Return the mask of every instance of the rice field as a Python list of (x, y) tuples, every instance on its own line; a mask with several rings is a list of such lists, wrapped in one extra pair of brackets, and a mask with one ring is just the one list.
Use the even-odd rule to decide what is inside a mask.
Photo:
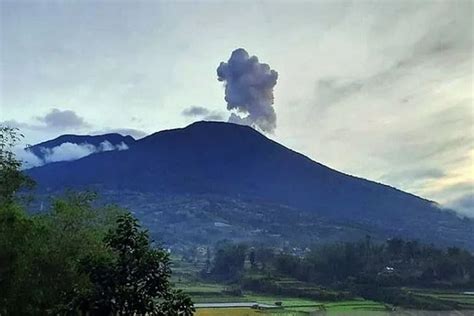
[(253, 316), (257, 315), (264, 316), (311, 316), (320, 315), (343, 316), (349, 315), (360, 316), (431, 316), (440, 315), (444, 316), (457, 315), (474, 315), (474, 296), (454, 291), (443, 291), (416, 289), (407, 289), (416, 296), (436, 299), (448, 302), (457, 302), (459, 308), (464, 310), (434, 312), (432, 311), (406, 310), (399, 308), (393, 313), (392, 306), (383, 303), (361, 299), (326, 302), (302, 298), (286, 297), (271, 295), (263, 295), (247, 292), (242, 295), (230, 295), (225, 285), (216, 283), (204, 283), (187, 277), (193, 273), (192, 268), (182, 265), (175, 271), (183, 277), (174, 279), (176, 285), (190, 295), (195, 303), (239, 303), (250, 302), (275, 306), (275, 302), (281, 302), (281, 307), (269, 309), (258, 309), (246, 307), (208, 308), (197, 308), (196, 316)]
[(197, 309), (195, 316), (253, 316), (258, 315), (262, 316), (263, 314), (259, 311), (253, 309), (247, 308), (205, 308), (201, 309)]
[(199, 297), (198, 301), (206, 300), (209, 302), (230, 302), (234, 303), (241, 302), (254, 302), (259, 304), (272, 305), (276, 307), (275, 302), (281, 302), (281, 307), (269, 309), (239, 308), (198, 308), (196, 316), (222, 316), (226, 315), (233, 316), (259, 315), (292, 316), (317, 315), (321, 314), (330, 315), (335, 315), (349, 313), (352, 315), (371, 315), (378, 316), (387, 315), (388, 306), (379, 303), (360, 299), (336, 302), (319, 302), (307, 299), (297, 298), (247, 294), (239, 297), (218, 297), (214, 298), (206, 297)]

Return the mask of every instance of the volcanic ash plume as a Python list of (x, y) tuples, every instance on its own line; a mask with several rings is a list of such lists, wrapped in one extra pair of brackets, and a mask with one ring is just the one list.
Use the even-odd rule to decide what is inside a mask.
[(246, 50), (240, 48), (233, 51), (228, 62), (221, 62), (217, 70), (218, 80), (225, 82), (225, 98), (228, 110), (236, 110), (229, 116), (229, 122), (248, 125), (258, 128), (265, 132), (273, 132), (276, 127), (276, 115), (273, 106), (274, 100), (273, 89), (277, 82), (278, 74), (275, 70), (270, 69), (269, 64), (260, 63), (256, 56), (249, 56)]

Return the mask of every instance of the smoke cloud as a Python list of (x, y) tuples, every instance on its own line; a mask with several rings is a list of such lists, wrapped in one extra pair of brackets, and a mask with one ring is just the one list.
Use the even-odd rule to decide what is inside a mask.
[(229, 122), (253, 126), (265, 132), (273, 132), (276, 127), (276, 114), (273, 107), (274, 100), (273, 89), (277, 82), (278, 74), (275, 70), (272, 70), (268, 64), (260, 63), (256, 56), (250, 56), (245, 49), (240, 48), (233, 51), (228, 62), (221, 62), (217, 70), (218, 80), (225, 82), (225, 99), (227, 103), (227, 109), (231, 111), (236, 110), (229, 116)]

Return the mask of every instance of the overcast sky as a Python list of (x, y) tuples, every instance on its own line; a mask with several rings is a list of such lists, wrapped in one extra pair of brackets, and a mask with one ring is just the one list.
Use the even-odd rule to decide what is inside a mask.
[(391, 185), (474, 215), (473, 1), (271, 1), (195, 1), (191, 2), (123, 1), (11, 1), (1, 0), (1, 36), (0, 121), (20, 127), (30, 144), (66, 133), (96, 133), (116, 131), (140, 136), (160, 130), (184, 126), (198, 119), (228, 120), (229, 115), (224, 98), (224, 85), (217, 80), (216, 69), (221, 61), (227, 61), (235, 48), (243, 47), (279, 73), (274, 91), (276, 127), (269, 137), (322, 163), (341, 171)]

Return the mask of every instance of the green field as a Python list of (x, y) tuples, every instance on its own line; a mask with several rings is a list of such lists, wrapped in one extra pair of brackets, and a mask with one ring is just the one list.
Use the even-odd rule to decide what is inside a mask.
[(454, 291), (440, 291), (432, 290), (412, 289), (412, 292), (417, 296), (430, 298), (438, 300), (442, 302), (451, 303), (457, 303), (460, 309), (473, 310), (472, 315), (474, 315), (474, 295), (468, 295), (464, 294)]
[[(275, 302), (281, 302), (281, 307), (274, 309), (263, 309), (259, 310), (250, 308), (198, 308), (196, 314), (199, 316), (228, 316), (264, 315), (287, 316), (322, 315), (366, 315), (370, 316), (399, 315), (426, 315), (417, 311), (410, 311), (397, 308), (397, 312), (392, 312), (393, 307), (387, 304), (361, 299), (356, 299), (332, 302), (317, 301), (309, 299), (256, 294), (254, 293), (244, 293), (241, 295), (229, 295), (225, 294), (226, 287), (220, 284), (200, 283), (195, 283), (181, 284), (178, 286), (191, 295), (195, 303), (224, 303), (253, 302), (261, 304), (275, 305)], [(430, 312), (430, 315), (474, 315), (474, 296), (445, 291), (429, 291), (416, 289), (412, 289), (412, 294), (420, 297), (433, 298), (450, 303), (455, 302), (459, 303), (461, 308), (466, 311), (438, 312)]]
[[(474, 295), (462, 295), (460, 291), (453, 291), (414, 289), (406, 289), (414, 296), (424, 300), (435, 300), (453, 306), (462, 311), (426, 312), (407, 310), (396, 308), (396, 312), (392, 312), (393, 306), (360, 298), (337, 301), (318, 301), (309, 299), (272, 295), (267, 295), (245, 292), (241, 295), (233, 294), (226, 285), (215, 283), (204, 283), (195, 278), (196, 271), (200, 268), (180, 261), (173, 269), (173, 280), (177, 287), (181, 289), (192, 297), (194, 303), (231, 303), (252, 302), (276, 306), (274, 302), (281, 302), (281, 308), (263, 309), (259, 310), (250, 308), (198, 308), (196, 312), (197, 316), (230, 316), (263, 315), (288, 316), (321, 315), (358, 315), (362, 316), (415, 315), (474, 315)], [(292, 286), (301, 286), (298, 281), (281, 279), (281, 282)]]
[[(303, 304), (297, 299), (295, 300), (290, 298), (288, 299), (283, 299), (283, 304), (281, 308), (277, 309), (258, 310), (250, 308), (207, 308), (197, 309), (196, 315), (201, 316), (212, 316), (237, 315), (241, 316), (248, 315), (261, 315), (290, 316), (319, 315), (372, 315), (377, 316), (390, 315), (385, 305), (368, 301), (347, 301), (335, 303), (326, 303), (307, 301), (303, 302)], [(265, 298), (261, 301), (257, 299), (257, 302), (268, 302), (270, 298)]]
[(243, 295), (228, 295), (224, 294), (225, 286), (219, 284), (197, 283), (185, 283), (177, 285), (191, 296), (195, 303), (225, 303), (254, 302), (262, 304), (275, 305), (275, 302), (281, 302), (281, 308), (256, 310), (251, 308), (198, 308), (196, 315), (201, 316), (240, 315), (238, 316), (253, 315), (261, 315), (300, 316), (321, 313), (334, 315), (347, 313), (356, 314), (360, 312), (365, 312), (359, 315), (385, 315), (385, 311), (390, 310), (386, 305), (371, 301), (359, 299), (335, 302), (321, 302), (308, 299), (255, 294), (256, 293), (243, 293)]

